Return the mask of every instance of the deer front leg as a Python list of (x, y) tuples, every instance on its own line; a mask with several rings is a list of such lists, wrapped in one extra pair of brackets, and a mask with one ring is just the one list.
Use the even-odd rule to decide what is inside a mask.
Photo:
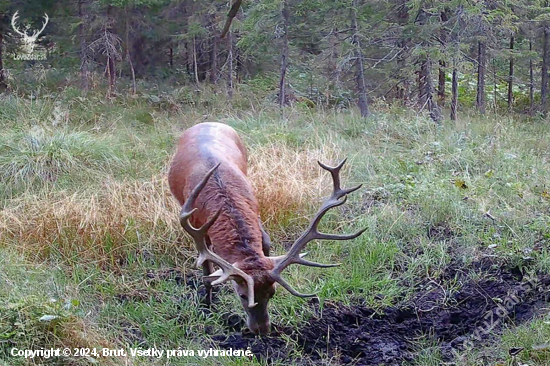
[(208, 276), (212, 273), (214, 272), (212, 263), (210, 261), (206, 261), (202, 266), (203, 271), (203, 282), (205, 286), (206, 292), (206, 296), (204, 300), (204, 301), (208, 307), (210, 307), (212, 303), (212, 290), (213, 288), (211, 284), (211, 281), (204, 279), (204, 277)]
[[(211, 280), (206, 280), (205, 278), (214, 272), (213, 264), (209, 261), (205, 261), (202, 265), (203, 275), (203, 282), (205, 286), (206, 292), (206, 296), (204, 300), (204, 301), (208, 307), (210, 307), (212, 303), (213, 297), (212, 298), (213, 287), (211, 284)], [(206, 236), (205, 240), (208, 247), (209, 248), (211, 247), (211, 243), (209, 238), (207, 237)]]
[(265, 230), (260, 219), (259, 220), (259, 224), (261, 232), (262, 238), (262, 249), (265, 256), (269, 256), (271, 244), (271, 242), (270, 238), (268, 234)]

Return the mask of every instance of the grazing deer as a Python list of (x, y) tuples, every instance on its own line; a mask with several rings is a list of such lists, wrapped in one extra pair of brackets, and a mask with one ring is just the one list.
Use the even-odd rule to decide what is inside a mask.
[[(320, 221), (329, 209), (345, 203), (347, 194), (357, 190), (360, 186), (348, 189), (341, 189), (339, 172), (346, 160), (335, 167), (329, 167), (319, 162), (321, 167), (331, 173), (333, 180), (333, 193), (323, 204), (311, 222), (306, 232), (297, 239), (285, 255), (274, 257), (269, 256), (269, 237), (262, 228), (259, 218), (259, 210), (252, 186), (247, 177), (247, 154), (244, 144), (234, 129), (224, 124), (208, 122), (196, 125), (184, 132), (179, 139), (168, 176), (171, 192), (181, 205), (180, 223), (191, 236), (199, 253), (194, 267), (202, 266), (207, 295), (207, 302), (211, 301), (211, 287), (232, 279), (234, 288), (248, 316), (247, 324), (253, 333), (266, 334), (271, 330), (267, 308), (268, 302), (275, 292), (277, 282), (295, 296), (310, 297), (316, 294), (302, 294), (294, 290), (281, 276), (281, 272), (289, 265), (296, 264), (318, 267), (332, 267), (339, 264), (321, 264), (305, 260), (300, 253), (307, 243), (316, 239), (341, 240), (353, 239), (362, 234), (364, 230), (348, 235), (336, 235), (320, 233), (317, 228)], [(213, 265), (220, 268), (214, 272)]]

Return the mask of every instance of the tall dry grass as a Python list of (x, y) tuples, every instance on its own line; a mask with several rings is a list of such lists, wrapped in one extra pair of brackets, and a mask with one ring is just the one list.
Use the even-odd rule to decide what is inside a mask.
[[(6, 245), (36, 261), (52, 259), (71, 264), (92, 264), (100, 268), (111, 269), (123, 265), (130, 254), (146, 250), (150, 253), (181, 256), (181, 250), (194, 252), (191, 242), (183, 232), (178, 221), (179, 206), (170, 193), (165, 175), (157, 175), (146, 181), (128, 181), (106, 180), (101, 186), (85, 191), (70, 192), (49, 190), (44, 193), (26, 194), (9, 200), (0, 213), (0, 245)], [(317, 159), (332, 164), (337, 162), (336, 149), (328, 145), (319, 149), (295, 150), (282, 143), (250, 147), (249, 176), (254, 186), (261, 209), (261, 217), (272, 228), (282, 229), (289, 220), (296, 218), (305, 218), (312, 205), (316, 206), (331, 188), (329, 175), (316, 164)]]
[(98, 191), (70, 193), (66, 191), (24, 195), (12, 200), (0, 213), (0, 243), (11, 245), (14, 249), (22, 252), (30, 259), (43, 260), (54, 256), (70, 262), (95, 262), (102, 267), (121, 264), (129, 252), (144, 248), (157, 252), (170, 252), (177, 249), (174, 244), (181, 239), (177, 216), (178, 208), (169, 191), (164, 177), (156, 176), (145, 182), (129, 182), (105, 181)]
[(290, 218), (306, 214), (312, 206), (315, 206), (332, 186), (330, 179), (330, 175), (319, 167), (317, 160), (329, 164), (338, 163), (337, 149), (329, 144), (327, 144), (320, 148), (310, 148), (303, 150), (295, 150), (282, 143), (274, 143), (270, 144), (254, 146), (249, 149), (249, 170), (248, 174), (253, 185), (260, 205), (260, 213), (263, 220), (275, 225), (283, 224)]

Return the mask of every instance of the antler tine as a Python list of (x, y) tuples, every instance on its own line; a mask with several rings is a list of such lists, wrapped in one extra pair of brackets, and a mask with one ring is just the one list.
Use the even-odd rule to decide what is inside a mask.
[(15, 32), (24, 37), (28, 36), (27, 35), (27, 34), (20, 31), (19, 30), (16, 24), (17, 19), (19, 18), (18, 13), (18, 11), (16, 11), (12, 18), (11, 25), (12, 23), (12, 28), (13, 28)]
[(247, 283), (248, 291), (249, 307), (254, 307), (256, 304), (254, 300), (254, 282), (252, 277), (208, 249), (205, 238), (208, 230), (213, 224), (221, 213), (221, 208), (204, 224), (198, 229), (192, 226), (189, 220), (192, 215), (197, 209), (192, 207), (196, 199), (206, 184), (209, 179), (220, 164), (217, 165), (207, 172), (207, 173), (199, 183), (193, 190), (183, 205), (180, 215), (180, 222), (185, 231), (189, 233), (194, 240), (196, 248), (199, 253), (198, 257), (194, 264), (195, 269), (206, 261), (210, 261), (220, 267), (222, 271), (218, 279), (214, 280), (210, 285), (217, 285), (227, 281), (235, 277), (241, 277)]
[(276, 274), (272, 274), (272, 279), (278, 283), (286, 289), (287, 289), (292, 295), (303, 298), (312, 297), (318, 296), (314, 293), (308, 294), (304, 294), (297, 291), (292, 288), (280, 275)]
[(45, 22), (43, 24), (42, 28), (38, 31), (34, 31), (33, 33), (33, 37), (37, 37), (38, 35), (42, 33), (48, 23), (49, 19), (48, 15), (45, 12), (44, 16)]
[(362, 185), (347, 189), (340, 188), (340, 171), (347, 159), (345, 159), (335, 167), (330, 167), (318, 161), (319, 165), (324, 169), (330, 172), (333, 180), (333, 191), (330, 197), (324, 202), (319, 210), (310, 223), (307, 229), (294, 243), (289, 250), (286, 255), (274, 259), (275, 266), (271, 273), (273, 279), (280, 284), (295, 296), (304, 297), (316, 296), (313, 294), (301, 294), (292, 289), (289, 284), (284, 281), (280, 275), (283, 270), (291, 264), (300, 264), (308, 266), (324, 268), (337, 266), (340, 264), (324, 264), (308, 261), (303, 259), (300, 253), (309, 242), (316, 239), (327, 240), (346, 240), (353, 239), (361, 235), (366, 229), (361, 230), (355, 233), (342, 235), (322, 233), (318, 231), (318, 225), (326, 213), (332, 208), (342, 205), (346, 202), (348, 194), (360, 188)]
[(348, 159), (344, 159), (343, 161), (339, 163), (336, 167), (331, 167), (324, 164), (319, 161), (318, 160), (318, 164), (324, 169), (330, 172), (333, 179), (333, 192), (331, 198), (335, 198), (338, 199), (361, 188), (362, 184), (352, 188), (346, 189), (341, 189), (340, 184), (340, 176), (339, 174), (341, 169), (347, 160)]

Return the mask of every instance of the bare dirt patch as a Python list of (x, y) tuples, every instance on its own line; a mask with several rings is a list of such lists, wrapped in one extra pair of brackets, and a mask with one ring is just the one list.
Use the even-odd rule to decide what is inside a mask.
[[(475, 345), (482, 344), (499, 332), (504, 324), (518, 324), (539, 315), (541, 309), (548, 306), (550, 286), (550, 276), (541, 276), (531, 283), (515, 271), (504, 271), (494, 266), (488, 267), (484, 264), (478, 264), (488, 271), (482, 280), (464, 282), (460, 290), (452, 293), (438, 286), (427, 286), (411, 300), (395, 308), (388, 308), (381, 314), (361, 305), (346, 307), (338, 303), (326, 302), (321, 312), (322, 316), (312, 319), (301, 329), (277, 329), (268, 337), (258, 337), (245, 333), (213, 336), (219, 348), (250, 348), (257, 358), (268, 362), (290, 360), (294, 350), (287, 348), (285, 338), (292, 338), (300, 348), (301, 353), (308, 355), (309, 360), (302, 360), (304, 364), (314, 364), (323, 354), (336, 359), (343, 364), (364, 365), (400, 365), (404, 361), (414, 361), (418, 338), (422, 336), (434, 337), (445, 360), (453, 359), (453, 350), (460, 350), (469, 340)], [(456, 275), (457, 268), (450, 268), (444, 277)], [(319, 307), (313, 301), (310, 306)]]

